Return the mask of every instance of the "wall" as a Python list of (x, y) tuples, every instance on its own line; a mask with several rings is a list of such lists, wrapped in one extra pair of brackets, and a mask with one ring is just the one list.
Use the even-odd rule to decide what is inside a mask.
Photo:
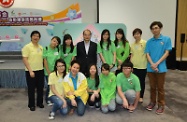
[(97, 19), (97, 7), (96, 0), (15, 0), (14, 3), (11, 8), (32, 8), (45, 10), (50, 11), (56, 13), (66, 8), (72, 4), (79, 3), (82, 11), (83, 18), (82, 22), (87, 23), (96, 23)]
[(162, 33), (171, 37), (173, 46), (174, 48), (175, 36), (175, 30), (176, 10), (176, 0), (100, 0), (99, 3), (99, 22), (102, 23), (124, 23), (127, 27), (127, 39), (131, 42), (134, 40), (132, 36), (132, 31), (137, 27), (142, 29), (143, 33), (142, 38), (147, 40), (148, 39), (153, 36), (152, 35), (149, 28), (149, 27), (151, 23), (152, 22), (156, 20), (160, 21), (164, 24), (163, 28)]

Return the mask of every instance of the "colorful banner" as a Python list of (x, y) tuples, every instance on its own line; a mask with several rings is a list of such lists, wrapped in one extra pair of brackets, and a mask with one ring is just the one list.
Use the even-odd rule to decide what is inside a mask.
[[(41, 45), (45, 45), (48, 44), (50, 39), (54, 36), (53, 29), (54, 25), (60, 23), (81, 23), (82, 21), (82, 14), (80, 9), (79, 4), (74, 4), (63, 10), (57, 13), (54, 13), (47, 11), (35, 9), (14, 8), (4, 9), (0, 9), (0, 51), (20, 51), (23, 46), (29, 42), (30, 42), (30, 34), (33, 30), (37, 30), (41, 33), (42, 37), (41, 37)], [(46, 40), (44, 41), (42, 41), (42, 40)]]

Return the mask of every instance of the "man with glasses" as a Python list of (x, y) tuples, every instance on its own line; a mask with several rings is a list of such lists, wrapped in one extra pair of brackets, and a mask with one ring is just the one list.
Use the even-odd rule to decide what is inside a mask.
[(141, 91), (140, 84), (138, 77), (134, 74), (132, 72), (133, 68), (133, 64), (131, 62), (127, 61), (126, 61), (121, 65), (122, 67), (122, 72), (118, 74), (116, 79), (117, 85), (117, 91), (116, 100), (117, 104), (120, 104), (125, 108), (129, 110), (129, 112), (133, 112), (136, 108), (137, 107), (140, 95), (140, 89)]
[[(155, 107), (156, 103), (156, 97), (157, 97), (158, 109), (157, 107), (156, 113), (159, 114), (163, 114), (164, 110), (165, 102), (165, 96), (164, 87), (165, 77), (167, 70), (166, 63), (166, 59), (169, 54), (169, 52), (172, 48), (171, 44), (171, 40), (169, 37), (165, 36), (162, 35), (161, 32), (163, 26), (161, 22), (157, 21), (155, 21), (150, 25), (150, 29), (153, 35), (153, 37), (147, 41), (145, 52), (147, 56), (148, 61), (147, 68), (147, 73), (149, 78), (150, 88), (150, 102), (146, 109), (150, 111)], [(158, 97), (156, 96), (158, 95)]]

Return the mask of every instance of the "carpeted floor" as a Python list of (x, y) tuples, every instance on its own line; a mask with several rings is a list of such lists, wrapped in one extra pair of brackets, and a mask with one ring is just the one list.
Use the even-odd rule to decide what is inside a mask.
[(85, 115), (83, 117), (79, 117), (75, 114), (73, 115), (61, 116), (58, 112), (54, 120), (48, 120), (48, 115), (51, 108), (45, 104), (45, 108), (43, 109), (37, 108), (35, 112), (31, 112), (27, 106), (27, 93), (26, 89), (8, 89), (0, 88), (0, 122), (44, 122), (48, 121), (63, 122), (100, 122), (152, 122), (187, 122), (187, 71), (169, 70), (166, 76), (165, 88), (166, 92), (166, 107), (164, 115), (156, 115), (155, 112), (156, 108), (150, 112), (145, 110), (145, 106), (149, 103), (149, 86), (148, 79), (146, 79), (146, 87), (144, 101), (143, 103), (138, 105), (138, 107), (134, 113), (130, 113), (126, 110), (125, 110), (118, 106), (116, 112), (111, 112), (107, 114), (104, 114), (100, 111), (94, 110), (96, 109), (87, 108)]

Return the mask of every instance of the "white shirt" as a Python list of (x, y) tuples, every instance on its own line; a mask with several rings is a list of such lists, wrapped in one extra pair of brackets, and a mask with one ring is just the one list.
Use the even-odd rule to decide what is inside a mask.
[(85, 42), (84, 40), (85, 51), (86, 49), (86, 53), (87, 55), (89, 50), (90, 44), (90, 40), (89, 42)]

